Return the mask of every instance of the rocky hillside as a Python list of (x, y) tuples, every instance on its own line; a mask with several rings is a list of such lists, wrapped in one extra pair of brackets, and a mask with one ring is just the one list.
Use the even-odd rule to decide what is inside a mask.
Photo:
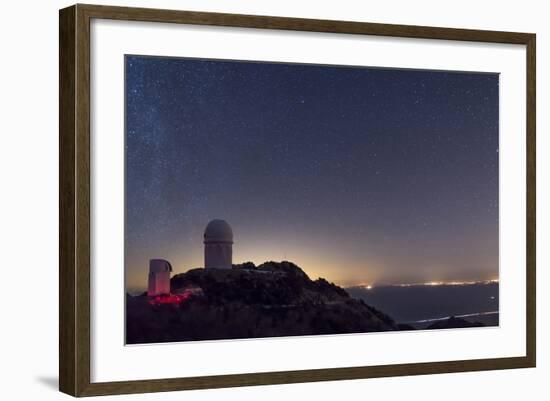
[(312, 280), (297, 266), (289, 262), (268, 262), (259, 266), (249, 263), (234, 265), (232, 269), (193, 269), (173, 277), (171, 281), (172, 296), (151, 298), (144, 295), (135, 297), (127, 296), (127, 344), (141, 343), (287, 336), (350, 333), (396, 330), (397, 326), (389, 316), (369, 306), (364, 301), (351, 298), (345, 290), (323, 279)]

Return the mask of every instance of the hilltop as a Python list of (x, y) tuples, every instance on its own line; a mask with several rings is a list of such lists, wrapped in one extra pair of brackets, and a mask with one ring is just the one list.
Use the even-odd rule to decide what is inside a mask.
[(344, 289), (322, 278), (311, 280), (304, 271), (294, 264), (286, 262), (267, 262), (257, 266), (250, 262), (234, 266), (230, 269), (213, 269), (195, 268), (171, 278), (171, 296), (150, 298), (145, 295), (134, 297), (127, 295), (127, 344), (141, 343), (267, 337), (389, 331), (399, 329), (393, 319), (362, 301), (351, 297)]

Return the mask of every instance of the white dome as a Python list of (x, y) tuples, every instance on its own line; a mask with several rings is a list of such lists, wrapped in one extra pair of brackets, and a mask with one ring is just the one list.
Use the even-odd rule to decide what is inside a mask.
[(214, 219), (208, 223), (204, 233), (204, 242), (214, 242), (233, 243), (233, 233), (231, 228), (229, 224), (224, 220), (218, 219)]

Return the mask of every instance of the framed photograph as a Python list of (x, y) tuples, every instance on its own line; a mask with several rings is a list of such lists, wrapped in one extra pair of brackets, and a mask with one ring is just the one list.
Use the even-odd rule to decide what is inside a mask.
[(60, 391), (76, 396), (131, 393), (533, 367), (536, 359), (535, 270), (535, 34), (85, 5), (75, 5), (60, 11)]

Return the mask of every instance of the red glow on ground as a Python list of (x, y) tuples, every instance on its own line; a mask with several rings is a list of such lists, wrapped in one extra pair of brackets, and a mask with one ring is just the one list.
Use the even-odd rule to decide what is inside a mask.
[(165, 305), (167, 304), (178, 305), (187, 300), (193, 295), (191, 292), (183, 292), (185, 293), (177, 294), (161, 295), (153, 297), (148, 301), (152, 305)]

